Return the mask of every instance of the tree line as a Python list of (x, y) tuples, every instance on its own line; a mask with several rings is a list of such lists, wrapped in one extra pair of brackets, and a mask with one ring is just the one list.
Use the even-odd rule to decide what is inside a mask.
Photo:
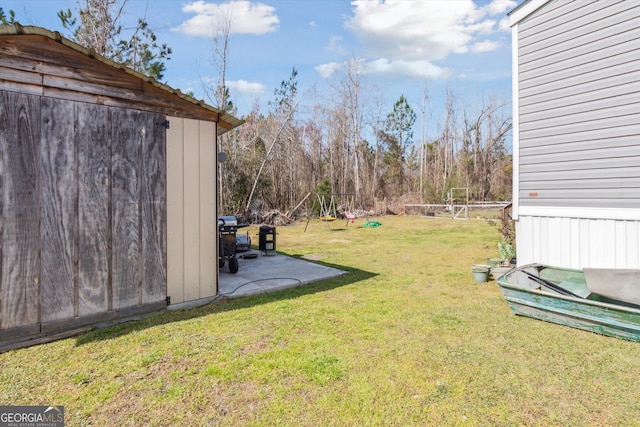
[[(372, 99), (372, 95), (380, 92), (370, 88), (363, 79), (358, 60), (353, 60), (324, 102), (312, 102), (322, 98), (312, 91), (301, 96), (298, 92), (296, 69), (274, 92), (274, 97), (266, 112), (256, 103), (242, 126), (219, 138), (219, 150), (227, 155), (227, 160), (219, 165), (219, 209), (223, 213), (242, 215), (273, 210), (290, 213), (308, 194), (351, 194), (356, 202), (355, 208), (366, 210), (374, 209), (381, 200), (390, 211), (400, 210), (402, 203), (444, 203), (449, 197), (451, 188), (468, 188), (471, 201), (509, 200), (511, 196), (511, 171), (512, 159), (508, 145), (511, 122), (508, 105), (495, 101), (489, 101), (470, 109), (461, 107), (452, 91), (447, 91), (444, 116), (436, 137), (426, 138), (425, 117), (428, 113), (427, 81), (418, 116), (406, 96), (401, 95), (389, 111), (383, 111), (381, 99)], [(220, 104), (228, 106), (233, 114), (233, 105), (225, 97)], [(416, 128), (421, 129), (420, 135), (414, 135)]]

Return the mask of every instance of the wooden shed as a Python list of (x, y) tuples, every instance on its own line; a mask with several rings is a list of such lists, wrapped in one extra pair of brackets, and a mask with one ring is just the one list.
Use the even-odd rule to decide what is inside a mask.
[(169, 299), (174, 303), (210, 297), (217, 293), (216, 135), (240, 125), (241, 121), (169, 87), (104, 58), (44, 28), (16, 25), (0, 26), (0, 343), (52, 334), (165, 308)]
[(640, 48), (640, 1), (611, 1), (527, 0), (510, 13), (513, 46), (513, 127), (514, 182), (513, 211), (516, 222), (518, 264), (535, 262), (579, 269), (587, 267), (618, 268), (640, 268)]

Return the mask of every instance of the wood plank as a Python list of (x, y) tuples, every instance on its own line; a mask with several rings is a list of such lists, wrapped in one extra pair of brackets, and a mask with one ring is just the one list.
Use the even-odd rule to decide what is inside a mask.
[(184, 187), (183, 191), (184, 227), (184, 254), (185, 302), (200, 298), (200, 231), (199, 182), (200, 178), (199, 163), (199, 122), (194, 120), (184, 120)]
[[(6, 65), (3, 61), (1, 66), (0, 64), (0, 72), (1, 80), (11, 82), (22, 83), (37, 86), (42, 86), (42, 75), (30, 71), (24, 70), (18, 70), (11, 68), (6, 67)], [(4, 57), (0, 56), (0, 60), (4, 60)]]
[(40, 206), (40, 189), (39, 185), (40, 163), (39, 153), (40, 135), (40, 99), (37, 97), (4, 92), (0, 92), (0, 132), (1, 208), (2, 218), (0, 268), (0, 330), (31, 325), (39, 323), (39, 302), (38, 298), (40, 267), (40, 230), (39, 226)]
[(89, 104), (79, 104), (77, 111), (78, 120), (75, 137), (77, 149), (78, 181), (78, 268), (77, 274), (78, 292), (78, 317), (109, 310), (110, 292), (109, 266), (110, 262), (110, 239), (109, 192), (110, 149), (109, 124), (110, 116), (108, 107)]
[(143, 264), (142, 277), (142, 304), (164, 300), (167, 294), (166, 249), (166, 157), (165, 137), (166, 128), (160, 124), (166, 120), (166, 116), (146, 113), (144, 122), (146, 131), (142, 140), (141, 173), (141, 234)]
[(111, 264), (112, 268), (112, 308), (115, 310), (139, 304), (140, 277), (139, 208), (139, 164), (140, 136), (137, 126), (138, 117), (140, 113), (133, 110), (111, 109), (110, 133), (112, 137), (111, 204), (112, 244)]
[(43, 86), (48, 87), (62, 89), (68, 91), (78, 92), (104, 96), (109, 97), (122, 99), (139, 100), (143, 92), (141, 87), (143, 82), (138, 81), (138, 85), (132, 89), (124, 87), (118, 87), (106, 85), (99, 81), (88, 81), (85, 79), (81, 80), (72, 78), (44, 75), (42, 81)]
[(81, 56), (71, 62), (64, 60), (64, 57), (56, 56), (49, 62), (41, 60), (38, 52), (42, 50), (42, 46), (36, 46), (34, 50), (23, 49), (8, 54), (1, 49), (5, 42), (0, 37), (0, 61), (3, 67), (10, 68), (17, 71), (26, 71), (44, 75), (74, 79), (80, 81), (90, 81), (102, 85), (133, 90), (141, 90), (141, 80), (133, 75), (125, 72), (118, 68), (108, 66), (92, 58)]
[[(31, 339), (22, 339), (22, 340), (5, 344), (0, 342), (0, 353), (18, 349), (51, 342), (86, 333), (94, 329), (92, 326), (88, 326), (54, 334), (41, 336)], [(5, 341), (0, 338), (0, 341)]]
[(40, 290), (41, 320), (46, 322), (75, 316), (75, 300), (74, 273), (76, 206), (75, 148), (74, 141), (75, 103), (48, 98), (42, 98), (40, 155), (41, 163), (41, 190), (42, 194), (40, 232), (42, 245)]
[[(169, 116), (203, 120), (208, 121), (216, 121), (220, 118), (217, 113), (210, 111), (206, 111), (187, 101), (180, 103), (174, 102), (166, 104), (157, 104), (145, 102), (143, 98), (116, 98), (102, 95), (90, 94), (49, 87), (44, 87), (43, 92), (44, 96), (77, 101), (130, 109), (137, 109), (145, 111), (150, 111)], [(228, 129), (231, 127), (221, 122), (220, 126)]]
[(42, 95), (43, 89), (41, 86), (31, 85), (6, 81), (0, 78), (0, 91), (6, 91), (19, 93), (31, 95)]
[(184, 214), (183, 210), (184, 198), (184, 169), (183, 148), (184, 144), (183, 129), (183, 119), (171, 117), (170, 126), (166, 134), (166, 158), (167, 170), (166, 175), (167, 185), (167, 294), (171, 299), (171, 303), (179, 303), (185, 301), (184, 296)]
[(18, 326), (12, 327), (8, 329), (0, 329), (0, 348), (2, 348), (5, 343), (28, 336), (35, 336), (39, 334), (41, 330), (39, 323), (34, 323), (29, 325), (23, 326)]
[(216, 205), (216, 149), (215, 124), (211, 122), (199, 122), (199, 148), (200, 192), (199, 196), (200, 200), (200, 285), (199, 298), (212, 296), (216, 294), (216, 276), (218, 269), (217, 254), (216, 250), (217, 244), (217, 219), (215, 215)]
[(166, 309), (166, 303), (165, 300), (142, 305), (137, 305), (124, 308), (118, 311), (103, 312), (85, 316), (68, 319), (42, 324), (41, 333), (52, 333), (90, 325), (99, 325), (99, 327), (120, 323), (129, 320), (138, 320), (146, 314)]
[[(5, 35), (0, 38), (0, 54), (4, 56), (9, 56), (20, 57), (35, 63), (48, 64), (52, 66), (63, 66), (76, 69), (80, 74), (84, 74), (88, 70), (98, 70), (104, 66), (100, 61), (90, 57), (84, 53), (42, 35), (31, 35), (9, 36)], [(135, 80), (135, 75), (130, 77)], [(116, 68), (111, 67), (115, 72)]]

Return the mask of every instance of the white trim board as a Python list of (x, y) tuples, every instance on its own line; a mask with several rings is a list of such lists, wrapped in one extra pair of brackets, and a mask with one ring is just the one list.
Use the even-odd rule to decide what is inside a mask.
[(600, 219), (621, 220), (640, 221), (640, 209), (597, 208), (573, 207), (544, 207), (524, 206), (520, 205), (518, 211), (518, 216), (541, 217), (574, 218), (591, 219)]
[(523, 3), (517, 7), (508, 14), (510, 21), (510, 26), (513, 26), (543, 6), (551, 0), (528, 0)]

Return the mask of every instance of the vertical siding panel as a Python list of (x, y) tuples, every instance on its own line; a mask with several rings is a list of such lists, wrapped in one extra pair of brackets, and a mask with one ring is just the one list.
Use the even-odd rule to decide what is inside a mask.
[(640, 268), (640, 258), (639, 245), (640, 243), (638, 222), (634, 221), (626, 221), (625, 239), (626, 249), (625, 247), (626, 263), (625, 268), (631, 268), (636, 269)]
[(555, 265), (566, 265), (570, 264), (571, 260), (571, 252), (572, 230), (572, 220), (568, 218), (563, 218), (559, 220), (560, 226), (560, 232), (558, 236), (560, 240), (557, 245), (559, 249), (559, 260)]
[(554, 265), (552, 258), (550, 256), (550, 252), (555, 249), (552, 244), (551, 238), (551, 234), (550, 230), (552, 225), (548, 217), (542, 217), (538, 220), (540, 221), (541, 244), (540, 249), (540, 259), (543, 259), (544, 264), (549, 264)]
[(590, 240), (591, 241), (589, 221), (580, 218), (580, 256), (579, 258), (581, 262), (580, 268), (583, 268), (584, 266), (591, 265)]
[(184, 207), (184, 245), (185, 291), (185, 301), (199, 299), (200, 275), (200, 208), (199, 204), (200, 186), (199, 178), (200, 174), (199, 167), (199, 122), (194, 120), (184, 120)]
[(596, 247), (590, 243), (591, 241), (598, 238), (598, 232), (597, 221), (586, 221), (586, 226), (588, 230), (588, 237), (587, 246), (588, 256), (590, 261), (590, 265), (594, 267), (598, 267), (597, 261), (600, 257), (600, 248)]
[(112, 277), (113, 309), (117, 309), (132, 306), (139, 304), (139, 209), (138, 205), (139, 185), (138, 156), (139, 152), (140, 136), (137, 125), (138, 113), (134, 111), (113, 108), (111, 124), (112, 144), (111, 198), (112, 210)]
[(109, 307), (109, 261), (111, 254), (109, 244), (111, 238), (109, 211), (110, 165), (109, 108), (104, 106), (85, 104), (77, 112), (78, 118), (76, 134), (77, 155), (78, 201), (78, 315), (83, 316), (107, 311)]
[(75, 147), (74, 143), (76, 103), (43, 97), (42, 101), (41, 154), (41, 189), (42, 193), (41, 212), (41, 237), (42, 241), (40, 293), (42, 321), (46, 322), (75, 317), (75, 264), (74, 260), (75, 252), (76, 197), (77, 193), (75, 170)]
[[(536, 261), (534, 252), (535, 244), (533, 219), (531, 217), (527, 217), (522, 220), (523, 224), (521, 230), (526, 232), (522, 233), (526, 238), (522, 245), (524, 249), (522, 261), (525, 265)], [(520, 254), (518, 251), (518, 260), (520, 260)], [(519, 234), (516, 241), (520, 241)]]
[[(603, 249), (602, 258), (599, 262), (600, 267), (604, 267), (608, 265), (615, 266), (616, 262), (617, 244), (616, 228), (615, 225), (616, 221), (608, 219), (602, 221), (601, 224), (602, 230), (598, 242), (602, 242)], [(597, 244), (596, 242), (592, 242), (593, 245)]]
[(625, 221), (612, 221), (613, 225), (614, 233), (614, 241), (615, 249), (613, 255), (613, 265), (617, 268), (624, 268), (627, 264), (626, 253), (627, 239), (626, 235), (627, 225)]
[(536, 262), (542, 262), (540, 255), (541, 250), (540, 249), (541, 244), (540, 241), (543, 236), (540, 231), (540, 218), (534, 217), (531, 222), (531, 229), (532, 233), (531, 240), (533, 244), (531, 250), (532, 255), (532, 259)]
[(184, 185), (184, 133), (183, 125), (184, 119), (172, 117), (170, 127), (167, 131), (167, 151), (166, 156), (167, 178), (167, 295), (171, 297), (171, 303), (177, 303), (185, 301), (184, 290), (184, 201), (183, 193)]
[(636, 221), (633, 222), (634, 228), (634, 239), (635, 243), (633, 249), (634, 255), (633, 253), (633, 258), (629, 267), (632, 268), (640, 268), (640, 224)]
[(562, 222), (556, 219), (545, 218), (548, 227), (546, 233), (547, 239), (547, 246), (548, 248), (546, 252), (547, 259), (547, 263), (553, 265), (559, 265), (563, 262), (562, 244), (561, 244), (563, 233)]
[(516, 229), (517, 259), (519, 264), (527, 264), (533, 262), (533, 242), (531, 237), (533, 230), (530, 217), (519, 217), (516, 223)]
[(552, 258), (549, 254), (554, 253), (557, 249), (550, 238), (553, 235), (551, 231), (552, 229), (557, 230), (556, 224), (551, 221), (549, 217), (544, 217), (540, 219), (541, 225), (541, 233), (543, 233), (543, 238), (541, 239), (545, 245), (541, 245), (541, 251), (540, 258), (544, 259), (544, 263), (553, 265), (557, 264), (557, 257)]
[[(214, 259), (217, 264), (218, 261), (219, 253), (218, 232), (217, 219), (219, 215), (218, 208), (218, 194), (220, 194), (218, 186), (218, 166), (219, 168), (217, 146), (218, 128), (218, 123), (213, 122), (214, 130), (214, 164), (213, 168), (214, 178), (214, 205), (213, 216), (216, 222), (215, 228)], [(215, 277), (213, 293), (218, 295), (219, 289), (219, 268), (215, 268)]]
[[(603, 224), (604, 220), (596, 220), (594, 221), (590, 221), (590, 226), (589, 228), (590, 232), (589, 239), (591, 265), (594, 267), (600, 267), (603, 265), (602, 261), (604, 258), (605, 253), (604, 238), (604, 229)], [(598, 245), (593, 245), (593, 241), (602, 242), (602, 244)]]
[(37, 324), (39, 320), (39, 302), (38, 298), (40, 267), (40, 205), (39, 167), (40, 121), (40, 99), (37, 97), (0, 92), (0, 150), (2, 154), (2, 245), (0, 268), (0, 329), (8, 329), (14, 327)]
[(217, 262), (215, 248), (217, 241), (217, 219), (215, 215), (216, 198), (215, 185), (216, 178), (215, 151), (216, 142), (214, 124), (210, 122), (200, 122), (200, 133), (199, 138), (200, 152), (199, 156), (200, 164), (200, 255), (200, 298), (216, 295), (216, 280)]
[(568, 266), (570, 268), (580, 268), (580, 260), (582, 252), (581, 244), (581, 240), (580, 225), (581, 220), (576, 218), (571, 218), (571, 234), (570, 241), (569, 254), (570, 258)]
[(527, 264), (531, 262), (530, 249), (532, 245), (529, 237), (531, 228), (528, 225), (530, 217), (521, 217), (515, 221), (516, 235), (516, 244), (517, 260), (519, 265)]
[(166, 197), (165, 128), (158, 124), (166, 120), (165, 116), (148, 114), (144, 120), (146, 131), (142, 146), (141, 185), (141, 233), (143, 269), (142, 274), (142, 304), (151, 303), (164, 300), (166, 295)]

